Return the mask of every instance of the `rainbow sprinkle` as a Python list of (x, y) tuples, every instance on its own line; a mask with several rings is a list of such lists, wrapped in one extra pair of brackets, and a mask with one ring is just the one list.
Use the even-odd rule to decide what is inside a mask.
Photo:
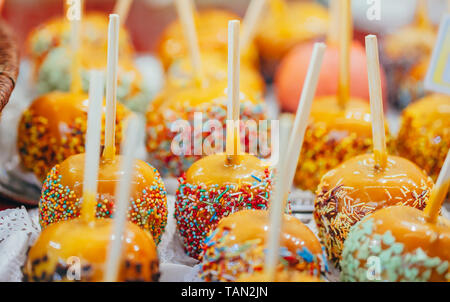
[[(39, 215), (40, 225), (44, 228), (50, 224), (57, 222), (75, 218), (79, 216), (81, 207), (80, 196), (71, 188), (60, 183), (62, 176), (59, 172), (59, 165), (56, 165), (49, 173), (43, 185), (39, 206)], [(160, 242), (162, 234), (167, 223), (167, 199), (164, 185), (155, 168), (157, 176), (151, 186), (142, 190), (138, 198), (131, 198), (128, 216), (130, 221), (150, 232), (154, 239), (156, 244)], [(114, 210), (114, 194), (109, 195), (97, 195), (97, 203), (96, 218), (109, 218), (113, 216)]]
[[(193, 107), (188, 107), (184, 106), (175, 110), (168, 109), (163, 112), (157, 109), (150, 109), (147, 114), (147, 140), (146, 144), (152, 164), (160, 171), (163, 176), (168, 176), (179, 177), (196, 161), (203, 157), (199, 155), (192, 155), (194, 152), (194, 146), (192, 145), (189, 153), (182, 156), (177, 155), (172, 152), (171, 145), (175, 137), (179, 133), (170, 131), (172, 124), (178, 120), (188, 120), (193, 130), (194, 128), (194, 114), (200, 111), (203, 115), (203, 122), (210, 120), (219, 120), (224, 130), (226, 123), (226, 98), (219, 98), (208, 103)], [(264, 104), (255, 104), (249, 101), (241, 101), (241, 121), (253, 120), (258, 121), (267, 119)], [(193, 142), (199, 140), (204, 142), (211, 138), (211, 132), (206, 131), (193, 138)], [(245, 150), (248, 150), (251, 136), (257, 137), (258, 133), (245, 133)], [(220, 136), (216, 138), (223, 140), (225, 135), (214, 133)], [(270, 141), (269, 133), (266, 141)], [(265, 143), (260, 140), (260, 144)]]
[(179, 178), (180, 185), (176, 193), (175, 212), (175, 218), (177, 222), (178, 229), (183, 240), (185, 250), (189, 256), (200, 259), (203, 246), (204, 240), (210, 230), (214, 228), (221, 219), (237, 211), (244, 209), (266, 209), (272, 185), (272, 173), (266, 168), (264, 177), (251, 184), (231, 185), (220, 186), (216, 185), (207, 186), (201, 185), (193, 185), (186, 182), (185, 176)]
[[(232, 236), (232, 229), (223, 229), (216, 229), (206, 238), (204, 248), (204, 255), (199, 274), (202, 279), (209, 282), (214, 281), (224, 281), (228, 282), (237, 280), (241, 274), (248, 273), (263, 272), (266, 252), (265, 247), (261, 239), (248, 240), (240, 244), (235, 244), (231, 246), (227, 246), (227, 237)], [(279, 254), (280, 256), (280, 264), (277, 269), (280, 270), (297, 270), (317, 277), (324, 276), (328, 269), (325, 251), (323, 249), (321, 254), (314, 254), (310, 252), (306, 246), (293, 252), (285, 247), (281, 246)]]

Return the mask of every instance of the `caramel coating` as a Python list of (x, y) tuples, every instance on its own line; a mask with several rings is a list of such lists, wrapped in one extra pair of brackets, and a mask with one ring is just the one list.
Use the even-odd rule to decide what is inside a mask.
[(379, 209), (395, 205), (406, 205), (420, 209), (424, 208), (433, 186), (432, 180), (418, 167), (406, 159), (395, 156), (388, 156), (386, 168), (382, 169), (376, 166), (373, 154), (366, 154), (352, 158), (324, 175), (317, 190), (314, 211), (314, 218), (318, 227), (320, 237), (325, 245), (330, 260), (336, 264), (340, 262), (343, 245), (351, 227), (365, 216)]
[(378, 273), (372, 276), (372, 280), (397, 282), (402, 281), (433, 281), (450, 281), (450, 271), (449, 267), (450, 257), (450, 221), (441, 216), (436, 223), (427, 223), (425, 212), (409, 207), (397, 206), (379, 210), (369, 215), (352, 228), (344, 245), (342, 265), (342, 280), (347, 281), (369, 281), (367, 272), (369, 265), (369, 257), (376, 257), (380, 262)]
[[(226, 126), (228, 100), (226, 94), (227, 81), (209, 82), (202, 88), (192, 83), (186, 87), (181, 87), (177, 89), (166, 89), (152, 102), (146, 115), (147, 121), (147, 137), (146, 144), (152, 164), (165, 176), (180, 177), (192, 164), (203, 156), (211, 153), (204, 147), (201, 153), (195, 150), (193, 145), (199, 143), (203, 146), (213, 146), (216, 140), (222, 140), (222, 146), (225, 146), (224, 137)], [(246, 92), (241, 93), (240, 108), (241, 130), (243, 130), (246, 122), (250, 120), (256, 122), (256, 127), (265, 131), (258, 123), (267, 120), (265, 102), (248, 96)], [(185, 149), (180, 148), (181, 156), (173, 152), (173, 148), (185, 133), (181, 129), (171, 130), (180, 120), (188, 122), (191, 129), (196, 129), (195, 117), (200, 114), (204, 131), (196, 135), (190, 145), (184, 145)], [(243, 140), (242, 147), (244, 151), (248, 151), (252, 145), (258, 138), (254, 131), (245, 133), (241, 132), (241, 136)], [(210, 121), (214, 122), (218, 121), (223, 129), (208, 129), (206, 123)], [(261, 146), (267, 143), (262, 139), (257, 142)], [(270, 126), (268, 122), (268, 135), (266, 139), (270, 139)]]
[[(371, 151), (372, 147), (372, 129), (369, 104), (365, 101), (360, 99), (350, 99), (344, 111), (338, 104), (336, 96), (316, 98), (312, 105), (309, 125), (305, 134), (304, 145), (298, 163), (296, 174), (294, 179), (296, 186), (302, 189), (314, 191), (316, 190), (322, 176), (328, 171), (334, 168), (343, 162), (357, 155), (363, 154)], [(391, 141), (388, 129), (386, 124), (387, 140), (389, 149), (391, 149)]]
[(294, 1), (292, 2), (286, 2), (286, 10), (282, 12), (280, 18), (270, 9), (268, 9), (266, 15), (261, 18), (265, 22), (260, 22), (256, 38), (256, 43), (261, 55), (265, 61), (271, 62), (278, 62), (294, 45), (314, 39), (325, 36), (328, 28), (329, 18), (327, 9), (321, 5), (313, 2)]
[(402, 60), (406, 58), (417, 61), (424, 57), (431, 55), (437, 35), (436, 31), (432, 28), (414, 25), (405, 27), (387, 36), (384, 42), (384, 51), (389, 58), (393, 60)]
[(221, 186), (228, 185), (238, 185), (251, 184), (255, 181), (254, 177), (263, 178), (265, 174), (265, 170), (269, 168), (269, 165), (251, 154), (242, 154), (238, 155), (238, 164), (227, 164), (227, 155), (223, 153), (220, 154), (216, 154), (205, 157), (193, 164), (186, 173), (186, 181), (191, 184), (196, 185), (204, 185), (208, 186), (215, 185)]
[[(64, 46), (69, 46), (70, 28), (70, 22), (65, 18), (57, 17), (45, 22), (34, 29), (27, 38), (27, 47), (31, 58), (34, 62), (36, 71), (49, 51), (55, 47)], [(80, 29), (82, 50), (88, 48), (92, 50), (101, 50), (94, 53), (103, 53), (103, 57), (95, 58), (104, 61), (107, 50), (108, 17), (104, 14), (96, 12), (89, 12), (83, 16)], [(121, 26), (119, 37), (119, 50), (121, 58), (133, 56), (134, 50), (128, 32)]]
[[(190, 85), (194, 82), (192, 68), (190, 59), (187, 57), (183, 57), (173, 62), (168, 71), (167, 76), (167, 90), (177, 88), (186, 87)], [(228, 77), (227, 62), (220, 54), (214, 53), (202, 54), (202, 71), (205, 80), (211, 82), (226, 82)], [(258, 70), (252, 67), (250, 68), (245, 65), (240, 68), (240, 89), (253, 98), (262, 98), (265, 90), (265, 83)]]
[[(111, 219), (94, 220), (90, 224), (79, 218), (72, 220), (51, 225), (42, 232), (35, 243), (28, 252), (28, 257), (23, 269), (24, 275), (24, 281), (79, 281), (72, 279), (79, 263), (80, 281), (103, 281), (108, 250), (111, 240), (117, 240), (112, 235), (113, 224)], [(123, 252), (117, 281), (159, 281), (159, 263), (155, 243), (150, 235), (131, 223), (127, 223), (123, 239)]]
[[(194, 20), (198, 37), (199, 47), (203, 53), (208, 53), (213, 52), (222, 55), (226, 62), (228, 50), (228, 21), (233, 20), (240, 20), (239, 16), (229, 11), (216, 9), (207, 9), (195, 12)], [(175, 60), (188, 56), (188, 49), (184, 35), (184, 32), (178, 19), (169, 24), (162, 34), (158, 46), (158, 54), (165, 68), (168, 69)], [(250, 43), (247, 49), (242, 49), (241, 60), (241, 65), (258, 66), (258, 53), (254, 44)]]
[[(84, 152), (85, 138), (87, 127), (88, 96), (84, 94), (75, 94), (63, 92), (53, 92), (48, 94), (43, 95), (32, 102), (31, 106), (23, 113), (18, 128), (18, 138), (17, 142), (19, 154), (23, 167), (28, 170), (33, 172), (41, 182), (53, 166), (61, 162), (72, 155)], [(116, 148), (119, 149), (122, 136), (123, 121), (130, 112), (122, 105), (117, 103), (116, 116)], [(102, 131), (102, 138), (105, 132)]]
[(271, 173), (267, 164), (254, 156), (247, 154), (241, 154), (235, 157), (235, 162), (228, 163), (226, 154), (215, 154), (203, 158), (193, 164), (182, 178), (176, 194), (175, 211), (175, 216), (178, 228), (183, 241), (186, 252), (192, 257), (200, 259), (205, 238), (211, 229), (213, 229), (222, 218), (242, 209), (262, 209), (266, 208), (271, 192)]
[[(235, 281), (243, 274), (250, 274), (254, 272), (261, 272), (264, 266), (264, 261), (269, 219), (268, 211), (262, 210), (243, 210), (232, 214), (220, 221), (216, 229), (212, 231), (205, 243), (205, 251), (200, 274), (207, 281)], [(293, 216), (285, 214), (283, 218), (283, 228), (280, 237), (280, 262), (276, 271), (299, 271), (311, 276), (319, 277), (326, 269), (326, 260), (322, 252), (322, 248), (317, 238), (310, 229)]]
[(397, 141), (397, 148), (400, 155), (412, 161), (422, 168), (435, 180), (436, 180), (443, 164), (447, 153), (450, 147), (450, 97), (442, 94), (431, 94), (407, 107), (402, 114), (402, 120)]
[[(59, 165), (54, 167), (44, 183), (39, 205), (40, 223), (43, 228), (53, 223), (78, 217), (81, 206), (83, 191), (83, 180), (85, 161), (85, 154), (79, 154), (70, 157)], [(131, 189), (130, 202), (129, 220), (151, 233), (157, 244), (159, 242), (167, 221), (167, 205), (165, 188), (158, 171), (147, 163), (137, 160), (134, 164), (134, 172)], [(114, 160), (101, 159), (99, 169), (98, 178), (96, 214), (98, 218), (110, 218), (114, 211), (116, 188), (123, 173), (120, 166), (121, 156), (116, 156)]]

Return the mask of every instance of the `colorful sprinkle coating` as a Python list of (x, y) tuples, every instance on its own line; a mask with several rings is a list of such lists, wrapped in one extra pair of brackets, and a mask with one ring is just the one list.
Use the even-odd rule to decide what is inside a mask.
[[(305, 136), (303, 148), (299, 159), (294, 182), (300, 188), (306, 190), (315, 191), (320, 182), (321, 177), (327, 172), (347, 160), (357, 155), (367, 153), (372, 151), (372, 137), (359, 135), (353, 132), (328, 130), (327, 126), (321, 124), (309, 124)], [(387, 137), (388, 150), (392, 151), (393, 142), (389, 135)]]
[[(135, 198), (131, 198), (128, 214), (129, 220), (144, 229), (150, 232), (154, 239), (156, 244), (160, 242), (162, 234), (167, 223), (167, 199), (164, 185), (156, 169), (153, 171), (157, 174), (152, 185), (142, 190)], [(71, 188), (62, 184), (61, 181), (62, 176), (59, 172), (59, 165), (56, 165), (49, 173), (43, 185), (39, 206), (39, 214), (40, 224), (44, 229), (48, 224), (75, 218), (79, 216), (81, 207), (81, 197)], [(109, 218), (113, 216), (115, 203), (114, 194), (104, 194), (96, 196), (98, 201), (96, 215), (97, 218)]]
[(202, 185), (193, 185), (186, 182), (185, 176), (179, 178), (180, 185), (176, 193), (175, 212), (175, 218), (177, 222), (178, 229), (183, 240), (184, 248), (188, 255), (200, 260), (203, 247), (204, 240), (210, 230), (214, 228), (221, 219), (237, 211), (244, 209), (266, 209), (272, 185), (272, 174), (266, 167), (264, 176), (260, 181), (256, 180), (253, 184), (229, 185), (224, 186), (212, 185), (208, 186)]
[[(450, 281), (449, 259), (443, 259), (429, 255), (420, 247), (411, 250), (407, 250), (403, 242), (397, 242), (395, 235), (389, 230), (382, 234), (377, 233), (377, 223), (381, 223), (368, 216), (367, 218), (357, 223), (351, 230), (345, 243), (343, 252), (342, 263), (342, 272), (341, 277), (342, 281), (362, 282), (373, 281), (383, 281), (398, 282), (402, 281), (411, 282), (423, 282), (430, 281), (431, 275), (444, 281)], [(379, 267), (378, 276), (374, 274), (369, 274), (373, 265), (369, 259), (371, 257), (376, 257), (379, 261)]]
[[(150, 109), (147, 113), (147, 142), (146, 144), (152, 164), (160, 171), (163, 176), (167, 176), (180, 177), (193, 163), (201, 158), (201, 155), (194, 155), (194, 143), (191, 147), (184, 156), (177, 155), (172, 151), (171, 146), (174, 139), (179, 133), (171, 131), (173, 123), (179, 120), (184, 120), (189, 121), (192, 130), (194, 127), (194, 114), (200, 112), (203, 116), (203, 123), (210, 120), (218, 120), (224, 130), (226, 127), (226, 119), (227, 115), (226, 98), (216, 98), (210, 102), (201, 104), (193, 107), (187, 106), (180, 102), (180, 107), (175, 109), (168, 109), (163, 112), (157, 109)], [(249, 145), (253, 138), (258, 140), (260, 146), (270, 140), (270, 124), (268, 127), (268, 136), (258, 138), (258, 133), (242, 133), (243, 125), (247, 120), (253, 120), (257, 122), (261, 120), (266, 120), (265, 105), (261, 103), (256, 104), (246, 100), (241, 100), (241, 136), (245, 139), (245, 151), (249, 150)], [(206, 130), (202, 133), (199, 133), (192, 141), (200, 141), (205, 142), (205, 140), (211, 139), (212, 132)], [(219, 135), (218, 139), (224, 140), (224, 133), (214, 133), (214, 135)]]
[[(28, 109), (22, 115), (18, 130), (18, 150), (22, 165), (26, 169), (33, 172), (39, 180), (44, 180), (47, 174), (55, 165), (60, 163), (72, 155), (83, 153), (85, 145), (85, 135), (87, 127), (87, 112), (83, 112), (83, 115), (65, 123), (61, 122), (61, 127), (58, 129), (49, 129), (50, 120), (46, 117), (38, 115), (32, 110)], [(123, 108), (118, 106), (116, 113), (117, 114), (116, 125), (116, 148), (119, 150), (122, 137), (122, 121), (128, 113)], [(102, 141), (104, 136), (104, 131), (102, 131)], [(51, 117), (56, 119), (59, 117)]]
[[(352, 226), (354, 225), (367, 215), (389, 204), (387, 202), (372, 202), (362, 201), (359, 199), (355, 200), (349, 195), (354, 189), (342, 183), (336, 187), (330, 188), (326, 182), (322, 182), (317, 191), (313, 214), (318, 228), (318, 234), (326, 249), (329, 260), (338, 267), (341, 259), (341, 255), (344, 243)], [(390, 205), (402, 205), (414, 207), (418, 209), (423, 209), (429, 197), (431, 189), (429, 182), (428, 184), (423, 184), (419, 191), (411, 191), (406, 188), (403, 189), (404, 197), (396, 200)], [(429, 179), (430, 184), (432, 179)]]
[[(200, 277), (207, 282), (216, 281), (222, 281), (227, 282), (236, 281), (241, 274), (250, 274), (263, 271), (264, 267), (266, 249), (261, 239), (257, 239), (249, 240), (241, 244), (235, 244), (231, 246), (226, 246), (227, 236), (231, 236), (231, 230), (224, 228), (221, 229), (217, 228), (205, 239), (205, 250), (203, 260), (201, 264)], [(310, 252), (306, 246), (294, 251), (282, 246), (280, 249), (280, 263), (277, 270), (281, 271), (286, 270), (297, 270), (311, 276), (322, 277), (328, 270), (326, 255), (323, 249), (321, 254), (314, 254)]]
[[(397, 140), (397, 147), (399, 154), (415, 163), (424, 170), (436, 181), (450, 146), (450, 111), (444, 109), (440, 114), (435, 114), (428, 119), (421, 111), (423, 107), (422, 103), (428, 103), (428, 106), (445, 107), (450, 108), (450, 98), (442, 95), (430, 95), (407, 108), (403, 111), (401, 125)], [(439, 98), (443, 98), (442, 103), (437, 103)]]

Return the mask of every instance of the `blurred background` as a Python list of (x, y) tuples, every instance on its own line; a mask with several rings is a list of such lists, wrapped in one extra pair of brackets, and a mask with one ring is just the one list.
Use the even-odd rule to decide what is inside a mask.
[[(158, 36), (171, 20), (176, 19), (176, 13), (171, 0), (134, 0), (126, 24), (130, 32), (136, 49), (140, 52), (151, 52), (155, 50)], [(355, 27), (355, 36), (361, 38), (368, 32), (375, 33), (385, 33), (394, 31), (400, 27), (409, 23), (413, 20), (417, 0), (380, 0), (381, 19), (369, 21), (366, 17), (366, 12), (368, 5), (368, 0), (353, 0), (352, 4)], [(14, 29), (23, 51), (24, 42), (29, 31), (34, 27), (51, 17), (61, 15), (63, 10), (63, 0), (4, 0), (2, 16)], [(243, 16), (250, 0), (196, 0), (196, 5), (200, 8), (211, 6), (229, 9)], [(439, 23), (442, 12), (446, 10), (447, 0), (433, 0), (427, 1), (429, 17), (435, 24)], [(115, 0), (90, 0), (85, 3), (87, 11), (95, 10), (100, 11), (111, 12), (114, 6)], [(328, 4), (329, 0), (317, 0), (323, 4)]]

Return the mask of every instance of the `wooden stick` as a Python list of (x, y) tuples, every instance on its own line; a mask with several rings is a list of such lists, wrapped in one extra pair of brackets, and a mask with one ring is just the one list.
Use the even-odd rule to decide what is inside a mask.
[(118, 57), (119, 39), (119, 15), (113, 14), (109, 15), (108, 40), (107, 67), (106, 94), (106, 106), (105, 129), (105, 147), (103, 155), (104, 159), (109, 160), (113, 160), (116, 152), (115, 141), (116, 112), (117, 92)]
[(114, 13), (120, 16), (120, 24), (124, 24), (126, 22), (129, 12), (133, 0), (117, 0), (113, 11)]
[(332, 0), (330, 1), (329, 2), (329, 10), (330, 20), (327, 35), (327, 44), (330, 45), (338, 45), (339, 43), (340, 13), (340, 8), (339, 1), (341, 0)]
[(243, 20), (243, 28), (240, 41), (240, 45), (242, 50), (246, 49), (251, 41), (253, 41), (257, 26), (262, 15), (263, 8), (264, 8), (267, 0), (252, 0), (249, 5), (246, 12), (245, 16)]
[(385, 133), (385, 128), (383, 106), (382, 89), (381, 85), (380, 68), (377, 38), (375, 35), (367, 35), (365, 39), (366, 47), (367, 66), (368, 74), (370, 99), (373, 139), (373, 144), (376, 166), (382, 169), (386, 168), (387, 160), (386, 140)]
[(116, 282), (119, 271), (123, 246), (122, 236), (123, 238), (126, 228), (127, 218), (134, 168), (134, 164), (136, 153), (136, 146), (139, 142), (140, 132), (142, 128), (137, 117), (135, 116), (129, 118), (125, 139), (121, 145), (122, 154), (120, 166), (122, 174), (118, 188), (116, 190), (116, 210), (114, 216), (112, 238), (115, 238), (110, 243), (106, 265), (104, 280), (107, 282)]
[[(285, 198), (282, 185), (286, 180), (284, 153), (282, 157), (280, 151), (280, 156), (276, 173), (275, 187), (274, 188), (270, 200), (269, 226), (270, 226), (267, 239), (267, 251), (265, 265), (265, 272), (270, 276), (270, 282), (275, 282), (276, 267), (278, 263), (280, 240), (280, 234), (282, 230), (283, 210), (284, 210), (283, 203), (284, 205), (283, 198)], [(288, 118), (280, 118), (280, 137), (279, 144), (280, 150), (286, 150), (289, 139), (289, 134), (292, 127), (292, 121)]]
[[(71, 67), (70, 71), (71, 75), (71, 82), (70, 91), (75, 94), (81, 93), (82, 91), (81, 69), (80, 46), (80, 38), (81, 40), (80, 33), (81, 21), (83, 13), (82, 9), (83, 7), (81, 1), (78, 8), (73, 8), (79, 10), (80, 14), (80, 19), (74, 18), (70, 20), (70, 28), (71, 34), (70, 38), (71, 46)], [(69, 7), (66, 8), (69, 9)]]
[(191, 64), (193, 69), (195, 81), (201, 86), (203, 82), (203, 72), (202, 68), (201, 57), (197, 34), (195, 26), (194, 15), (192, 0), (175, 0), (176, 7), (180, 22), (183, 29), (185, 38), (188, 45), (191, 60)]
[(283, 212), (286, 206), (286, 201), (290, 187), (291, 188), (302, 146), (314, 97), (326, 48), (325, 44), (321, 43), (315, 43), (310, 64), (304, 84), (292, 131), (289, 140), (289, 142), (284, 160), (282, 164), (282, 168), (278, 172), (281, 178), (277, 180), (278, 182), (273, 198), (274, 204), (270, 206), (275, 208), (277, 212), (273, 214), (278, 216), (272, 218), (270, 227), (274, 229), (274, 232), (278, 231), (278, 236), (272, 233), (268, 241), (270, 243), (268, 247), (269, 252), (266, 260), (267, 264), (266, 268), (270, 275), (273, 281), (275, 277), (275, 269), (278, 262), (278, 258), (281, 226)]
[(449, 150), (446, 157), (445, 161), (433, 190), (432, 190), (430, 198), (424, 210), (425, 215), (427, 215), (427, 221), (431, 223), (435, 223), (439, 214), (444, 200), (449, 189), (450, 181), (450, 150)]
[(338, 102), (341, 108), (345, 108), (350, 96), (350, 55), (352, 36), (353, 27), (352, 23), (351, 6), (350, 0), (340, 0), (340, 4), (339, 49), (339, 68), (338, 91)]
[(91, 71), (90, 75), (89, 106), (87, 128), (85, 150), (86, 148), (83, 186), (82, 205), (81, 214), (83, 219), (87, 222), (91, 222), (95, 219), (96, 209), (97, 182), (99, 166), (101, 130), (101, 122), (103, 102), (103, 74), (99, 71)]
[(238, 160), (238, 156), (240, 152), (240, 135), (239, 131), (240, 109), (240, 92), (239, 81), (240, 61), (239, 38), (239, 34), (240, 22), (237, 20), (231, 20), (228, 24), (228, 92), (227, 90), (228, 98), (227, 123), (226, 122), (227, 130), (226, 148), (227, 158), (227, 164), (235, 164)]

